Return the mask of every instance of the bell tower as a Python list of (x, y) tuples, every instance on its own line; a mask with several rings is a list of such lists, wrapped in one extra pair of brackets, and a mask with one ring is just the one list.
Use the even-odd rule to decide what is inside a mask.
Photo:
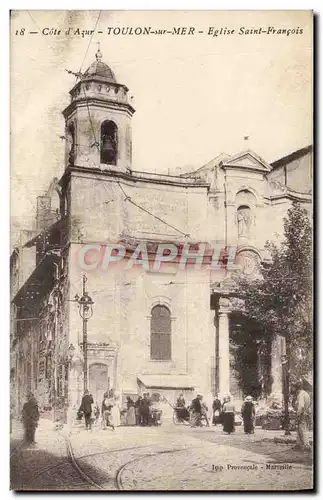
[(99, 47), (96, 55), (96, 59), (79, 79), (70, 92), (71, 102), (64, 110), (66, 147), (65, 154), (65, 166), (74, 166), (126, 172), (131, 171), (132, 155), (132, 143), (131, 118), (135, 111), (128, 101), (128, 89), (125, 85), (118, 83), (114, 74), (110, 67), (102, 61), (102, 55)]

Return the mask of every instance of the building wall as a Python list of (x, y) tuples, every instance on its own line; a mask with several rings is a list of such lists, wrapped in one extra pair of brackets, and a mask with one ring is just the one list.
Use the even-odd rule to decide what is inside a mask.
[[(185, 234), (190, 234), (189, 241), (205, 241), (209, 238), (207, 189), (202, 187), (190, 187), (139, 181), (131, 182), (112, 177), (105, 177), (101, 175), (77, 173), (73, 175), (71, 182), (71, 205), (70, 209), (72, 236), (72, 241), (79, 240), (86, 242), (102, 242), (115, 241), (122, 236), (130, 236), (134, 238), (174, 241), (183, 241)], [(156, 219), (130, 202), (125, 200), (125, 196), (118, 183), (119, 182), (127, 196), (146, 210), (169, 223), (168, 225)], [(183, 234), (173, 229), (170, 225), (180, 230)]]
[[(175, 265), (166, 266), (166, 271), (162, 273), (149, 272), (139, 267), (125, 271), (122, 264), (106, 270), (97, 269), (87, 273), (87, 288), (94, 302), (93, 316), (88, 323), (88, 343), (106, 343), (116, 346), (117, 357), (116, 365), (107, 359), (101, 361), (109, 365), (109, 375), (111, 386), (120, 391), (130, 393), (138, 393), (137, 375), (142, 374), (172, 374), (177, 375), (186, 374), (191, 376), (197, 386), (205, 393), (211, 391), (211, 358), (214, 358), (214, 350), (209, 347), (214, 343), (215, 333), (214, 326), (210, 324), (210, 312), (209, 269), (196, 270), (193, 266), (182, 271)], [(164, 304), (170, 309), (172, 320), (172, 361), (155, 361), (150, 359), (150, 319), (152, 307), (158, 304)], [(76, 346), (82, 342), (82, 323), (76, 303), (70, 302), (70, 330), (69, 341)], [(71, 257), (70, 287), (70, 300), (82, 290), (82, 277), (84, 270), (73, 264), (73, 258)], [(77, 245), (71, 245), (71, 255), (77, 251)], [(80, 391), (83, 385), (79, 383)]]

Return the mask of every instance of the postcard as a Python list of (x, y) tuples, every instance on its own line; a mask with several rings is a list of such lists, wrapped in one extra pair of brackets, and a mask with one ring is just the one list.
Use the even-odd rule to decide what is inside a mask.
[(11, 173), (10, 338), (10, 489), (17, 491), (293, 491), (313, 490), (313, 323), (312, 319), (313, 11), (238, 11), (14, 10), (10, 12)]

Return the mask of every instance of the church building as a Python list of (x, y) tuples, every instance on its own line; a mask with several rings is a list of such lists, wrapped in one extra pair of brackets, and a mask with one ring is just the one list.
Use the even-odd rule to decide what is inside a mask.
[[(265, 244), (267, 240), (279, 241), (283, 231), (283, 219), (294, 200), (311, 209), (312, 147), (303, 148), (271, 164), (250, 149), (233, 155), (221, 154), (197, 170), (177, 176), (138, 171), (132, 168), (132, 117), (135, 112), (125, 84), (119, 83), (110, 67), (102, 61), (102, 55), (99, 49), (95, 60), (70, 91), (70, 103), (63, 112), (65, 120), (65, 168), (61, 179), (54, 179), (47, 193), (37, 199), (37, 226), (34, 232), (26, 234), (11, 256), (12, 300), (11, 361), (12, 403), (18, 414), (27, 390), (33, 390), (43, 411), (61, 412), (65, 419), (68, 407), (76, 411), (86, 386), (100, 406), (105, 390), (112, 389), (123, 399), (147, 392), (163, 395), (173, 404), (180, 393), (189, 401), (198, 391), (207, 398), (230, 393), (238, 400), (244, 396), (238, 371), (247, 370), (255, 382), (255, 394), (261, 397), (282, 395), (280, 334), (265, 353), (254, 343), (253, 352), (243, 366), (236, 366), (235, 353), (239, 346), (236, 333), (244, 326), (243, 319), (235, 307), (237, 298), (232, 289), (232, 273), (241, 272), (252, 277), (259, 262), (267, 258)], [(164, 257), (162, 265), (156, 265), (156, 255)], [(175, 258), (164, 258), (174, 250), (179, 253)], [(80, 296), (90, 299), (85, 307)]]

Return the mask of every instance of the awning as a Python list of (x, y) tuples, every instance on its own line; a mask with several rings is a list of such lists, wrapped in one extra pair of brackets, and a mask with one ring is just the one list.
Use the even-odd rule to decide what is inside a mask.
[(140, 375), (142, 374), (136, 376), (140, 382), (148, 388), (156, 388), (179, 389), (194, 389), (195, 385), (188, 375), (171, 375), (167, 374), (157, 375)]

